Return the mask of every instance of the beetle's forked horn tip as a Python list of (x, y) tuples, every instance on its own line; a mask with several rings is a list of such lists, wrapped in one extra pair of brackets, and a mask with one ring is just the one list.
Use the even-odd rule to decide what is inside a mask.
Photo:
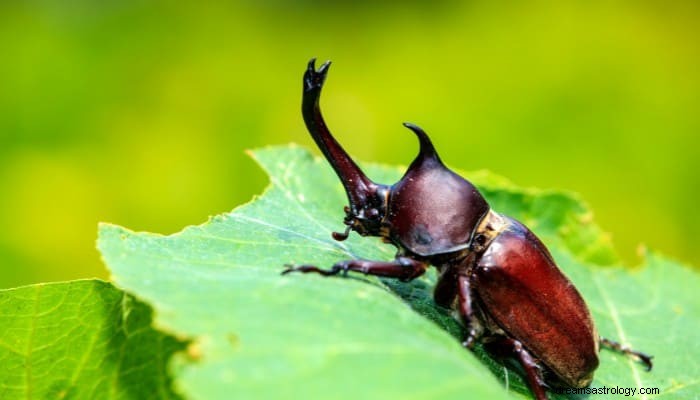
[(327, 60), (320, 66), (317, 72), (320, 74), (325, 74), (330, 66), (332, 62), (329, 60)]
[(307, 68), (308, 72), (318, 74), (325, 74), (327, 71), (332, 62), (329, 60), (325, 61), (317, 70), (315, 66), (315, 64), (317, 59), (318, 58), (314, 57), (309, 60)]
[(308, 64), (306, 72), (304, 75), (304, 93), (310, 93), (314, 95), (308, 98), (318, 100), (318, 96), (327, 76), (328, 69), (331, 63), (329, 60), (325, 62), (316, 70), (315, 64), (316, 58), (312, 58)]

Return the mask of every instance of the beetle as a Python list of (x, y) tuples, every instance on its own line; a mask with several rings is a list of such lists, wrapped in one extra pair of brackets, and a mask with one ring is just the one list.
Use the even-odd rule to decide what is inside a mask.
[(651, 356), (599, 336), (582, 296), (558, 267), (546, 247), (526, 226), (514, 219), (493, 210), (474, 185), (445, 166), (426, 133), (416, 125), (404, 123), (418, 138), (419, 152), (401, 179), (393, 185), (378, 184), (369, 179), (331, 134), (322, 116), (319, 101), (330, 63), (326, 62), (317, 69), (312, 58), (303, 77), (302, 113), (308, 131), (337, 174), (345, 189), (349, 204), (344, 209), (345, 232), (332, 232), (333, 239), (343, 241), (354, 231), (363, 236), (377, 236), (398, 248), (394, 261), (350, 260), (340, 261), (327, 270), (311, 265), (287, 265), (283, 273), (315, 273), (328, 276), (355, 271), (364, 274), (409, 281), (421, 276), (431, 264), (439, 270), (433, 296), (436, 304), (456, 311), (464, 328), (463, 346), (471, 350), (478, 341), (494, 357), (513, 359), (521, 366), (530, 389), (538, 400), (545, 400), (547, 387), (584, 388), (592, 382), (594, 372), (599, 364), (598, 352), (601, 347), (607, 347), (629, 356), (644, 364), (648, 371), (652, 368)]

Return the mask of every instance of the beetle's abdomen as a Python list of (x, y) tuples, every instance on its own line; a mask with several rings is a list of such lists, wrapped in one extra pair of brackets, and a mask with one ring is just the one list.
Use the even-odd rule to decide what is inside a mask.
[(464, 248), (468, 245), (474, 228), (489, 210), (489, 206), (473, 185), (445, 167), (437, 159), (427, 158), (413, 164), (404, 177), (391, 188), (387, 219), (394, 239), (413, 252), (425, 256), (449, 252)]
[(531, 353), (556, 374), (561, 381), (570, 387), (584, 387), (590, 384), (594, 371), (598, 365), (598, 336), (585, 302), (572, 284), (557, 267), (547, 250), (537, 237), (523, 225), (513, 219), (507, 218), (509, 226), (493, 240), (480, 259), (474, 272), (475, 292), (484, 310), (510, 336), (520, 341)]

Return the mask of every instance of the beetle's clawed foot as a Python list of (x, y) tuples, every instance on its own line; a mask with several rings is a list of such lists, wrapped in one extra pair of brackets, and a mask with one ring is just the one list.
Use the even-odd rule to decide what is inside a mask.
[(331, 63), (330, 61), (327, 61), (321, 65), (317, 70), (315, 67), (315, 63), (316, 59), (312, 58), (309, 63), (307, 70), (304, 76), (304, 88), (305, 92), (310, 92), (315, 90), (319, 92), (322, 87), (326, 78), (328, 69)]
[(653, 365), (652, 360), (653, 356), (648, 355), (644, 353), (638, 352), (633, 352), (632, 355), (637, 358), (638, 361), (645, 365), (646, 370), (647, 372), (652, 370)]
[(462, 346), (466, 348), (471, 350), (473, 349), (475, 344), (480, 336), (480, 334), (478, 330), (470, 324), (468, 324), (467, 331), (468, 332), (465, 338), (462, 342)]
[(281, 275), (285, 275), (293, 272), (308, 273), (317, 273), (324, 276), (329, 276), (336, 275), (342, 271), (347, 274), (347, 270), (335, 264), (331, 269), (327, 270), (319, 268), (315, 266), (309, 265), (302, 265), (296, 266), (288, 264), (284, 264), (285, 268), (281, 273)]
[(651, 371), (653, 366), (652, 359), (654, 357), (642, 352), (636, 351), (627, 346), (625, 346), (618, 342), (602, 337), (600, 337), (600, 342), (601, 346), (623, 354), (628, 356), (643, 364), (647, 371)]

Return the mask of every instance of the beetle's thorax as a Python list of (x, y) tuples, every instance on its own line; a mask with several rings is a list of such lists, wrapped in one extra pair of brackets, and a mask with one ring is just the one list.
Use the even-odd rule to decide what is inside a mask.
[(416, 134), (420, 143), (420, 152), (401, 179), (391, 187), (389, 195), (386, 222), (391, 241), (415, 254), (422, 256), (431, 256), (455, 252), (469, 248), (474, 231), (489, 210), (489, 206), (483, 197), (471, 183), (452, 171), (443, 164), (425, 132), (415, 125), (404, 124)]

